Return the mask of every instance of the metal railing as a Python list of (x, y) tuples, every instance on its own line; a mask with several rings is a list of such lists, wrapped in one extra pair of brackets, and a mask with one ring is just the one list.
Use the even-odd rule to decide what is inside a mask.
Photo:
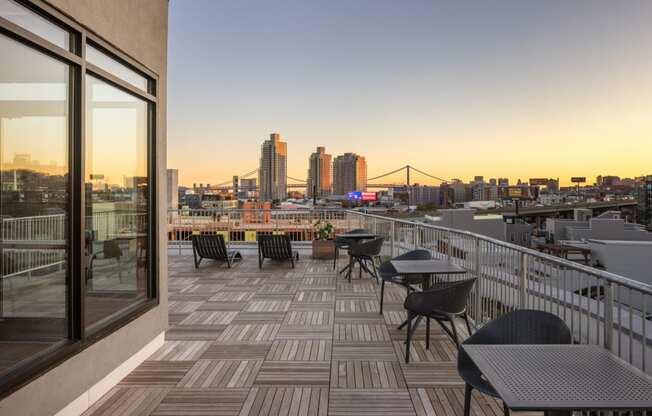
[(392, 256), (417, 248), (429, 249), (436, 257), (449, 259), (467, 270), (467, 275), (478, 277), (477, 283), (469, 300), (468, 310), (476, 325), (481, 325), (509, 311), (517, 309), (537, 309), (554, 313), (566, 322), (574, 335), (575, 342), (601, 345), (645, 372), (652, 373), (650, 362), (652, 358), (652, 319), (652, 286), (604, 271), (495, 239), (465, 231), (367, 214), (348, 210), (349, 222), (355, 228), (362, 228), (385, 237), (384, 255)]
[[(168, 213), (169, 248), (189, 247), (189, 236), (195, 233), (221, 233), (231, 242), (255, 244), (257, 233), (287, 232), (296, 241), (311, 241), (314, 237), (314, 221), (327, 220), (333, 224), (336, 233), (360, 227), (386, 238), (382, 254), (391, 257), (415, 248), (429, 249), (437, 258), (446, 258), (465, 268), (468, 276), (476, 276), (478, 280), (469, 301), (468, 309), (475, 324), (479, 326), (509, 311), (523, 308), (544, 310), (555, 314), (567, 322), (577, 342), (601, 345), (642, 370), (650, 374), (652, 355), (652, 286), (607, 272), (478, 234), (449, 228), (338, 209), (316, 210), (192, 210), (172, 211)], [(62, 261), (61, 252), (27, 254), (11, 253), (18, 260), (11, 270), (3, 268), (3, 275), (28, 272), (30, 264), (38, 268), (56, 266)], [(60, 231), (48, 221), (37, 217), (36, 222), (46, 230), (53, 230), (49, 238)], [(145, 218), (132, 217), (124, 221), (115, 216), (113, 221), (132, 227)], [(18, 229), (29, 230), (29, 226), (22, 219)], [(29, 234), (6, 234), (3, 224), (3, 236), (24, 236)], [(43, 233), (32, 234), (37, 241)], [(37, 255), (31, 259), (19, 257)], [(119, 224), (112, 223), (111, 228)]]
[(318, 210), (300, 209), (185, 209), (168, 211), (168, 235), (170, 243), (188, 241), (193, 233), (222, 234), (227, 241), (244, 243), (248, 242), (255, 243), (257, 234), (282, 233), (288, 234), (295, 241), (311, 241), (315, 236), (314, 223), (319, 220), (329, 221), (333, 226), (336, 232), (342, 232), (350, 228), (349, 219), (345, 210), (339, 209), (324, 209)]

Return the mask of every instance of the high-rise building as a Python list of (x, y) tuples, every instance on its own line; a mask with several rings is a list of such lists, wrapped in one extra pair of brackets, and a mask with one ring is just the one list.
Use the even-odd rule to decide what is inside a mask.
[(259, 178), (260, 190), (259, 197), (261, 201), (284, 200), (287, 196), (287, 143), (280, 141), (280, 133), (272, 133), (269, 140), (265, 140), (261, 147), (261, 152), (259, 172)]
[(637, 215), (639, 223), (652, 228), (652, 175), (647, 175), (642, 183), (638, 186), (637, 196), (638, 202), (637, 207), (638, 211)]
[(167, 169), (167, 198), (168, 204), (167, 208), (173, 210), (178, 209), (179, 202), (178, 193), (178, 169)]
[(353, 153), (346, 153), (336, 157), (333, 162), (333, 193), (337, 195), (343, 195), (349, 192), (356, 191), (366, 191), (367, 173), (367, 165), (364, 157)]
[(331, 193), (331, 176), (332, 178), (331, 166), (332, 156), (325, 153), (325, 147), (320, 146), (310, 155), (307, 182), (307, 193), (308, 197), (318, 196), (318, 197), (327, 195)]

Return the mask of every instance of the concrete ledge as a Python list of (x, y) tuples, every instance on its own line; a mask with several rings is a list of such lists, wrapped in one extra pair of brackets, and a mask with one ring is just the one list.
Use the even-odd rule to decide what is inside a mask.
[(160, 334), (101, 380), (62, 409), (55, 414), (55, 416), (76, 416), (80, 415), (87, 410), (105, 394), (122, 380), (126, 376), (156, 351), (164, 344), (165, 332), (161, 332)]

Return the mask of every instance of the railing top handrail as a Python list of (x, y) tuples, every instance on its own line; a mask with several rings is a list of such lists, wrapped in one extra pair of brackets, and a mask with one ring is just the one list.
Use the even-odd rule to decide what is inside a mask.
[(469, 231), (406, 220), (393, 218), (351, 210), (347, 211), (352, 214), (374, 218), (412, 226), (420, 226), (427, 228), (463, 235), (511, 249), (531, 256), (540, 258), (574, 270), (595, 276), (608, 282), (624, 286), (652, 296), (652, 285), (640, 282), (626, 277), (560, 258), (528, 248)]

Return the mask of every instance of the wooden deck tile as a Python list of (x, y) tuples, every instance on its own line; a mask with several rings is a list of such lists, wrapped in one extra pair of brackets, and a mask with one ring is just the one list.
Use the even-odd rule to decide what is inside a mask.
[(228, 325), (235, 318), (238, 313), (237, 311), (200, 311), (192, 313), (182, 321), (181, 321), (179, 325)]
[(262, 364), (262, 361), (218, 360), (199, 360), (195, 364), (186, 374), (182, 380), (178, 383), (177, 387), (202, 388), (236, 388), (251, 387)]
[(399, 362), (385, 361), (357, 361), (333, 360), (331, 367), (331, 379), (330, 384), (331, 388), (350, 389), (405, 389), (406, 385)]
[(249, 389), (231, 389), (225, 390), (206, 388), (176, 388), (170, 390), (156, 409), (151, 416), (177, 416), (181, 415), (196, 416), (236, 416), (239, 414), (243, 404), (249, 393)]
[(212, 343), (202, 355), (200, 359), (227, 360), (264, 360), (268, 352), (271, 347), (271, 343), (245, 344), (232, 344)]
[(214, 341), (223, 331), (227, 325), (180, 325), (177, 323), (168, 330), (165, 335), (165, 340), (205, 340)]
[(232, 324), (227, 327), (220, 336), (217, 341), (223, 343), (231, 343), (254, 342), (267, 343), (274, 340), (281, 324)]
[(190, 361), (197, 360), (210, 345), (210, 341), (204, 340), (199, 341), (166, 341), (163, 347), (162, 347), (148, 358), (151, 360), (176, 361)]
[(373, 415), (410, 416), (416, 415), (409, 392), (403, 389), (391, 390), (353, 390), (331, 389), (329, 395), (329, 404), (328, 415), (335, 416), (369, 416)]
[(129, 386), (141, 386), (145, 387), (164, 386), (168, 385), (173, 386), (177, 384), (195, 363), (192, 361), (173, 362), (167, 361), (145, 361), (120, 382), (120, 385)]
[(369, 324), (337, 323), (334, 327), (333, 339), (336, 341), (349, 341), (372, 342), (381, 342), (390, 341), (391, 339), (386, 327), (384, 324)]
[(415, 363), (405, 364), (403, 360), (401, 364), (407, 385), (410, 387), (464, 387), (464, 383), (457, 373), (457, 362), (425, 363)]
[(257, 385), (290, 385), (297, 386), (328, 385), (330, 374), (330, 362), (298, 361), (265, 361), (257, 376), (255, 383)]
[(368, 360), (372, 357), (377, 360), (388, 361), (397, 361), (397, 358), (391, 345), (387, 343), (370, 343), (348, 342), (338, 342), (333, 344), (332, 360)]
[[(445, 415), (462, 415), (464, 403), (464, 388), (419, 388), (417, 389), (410, 389), (410, 393), (416, 412), (418, 416)], [(476, 393), (472, 394), (471, 407), (471, 416), (502, 416), (503, 412), (502, 403), (498, 400), (488, 396)], [(524, 416), (527, 414), (538, 414), (527, 412), (529, 413), (518, 412), (518, 416)]]
[(304, 387), (254, 387), (251, 391), (240, 413), (240, 416), (256, 416), (260, 415), (273, 416), (300, 416), (304, 415), (315, 416), (326, 416), (328, 407), (328, 388)]
[(273, 343), (265, 360), (272, 361), (329, 361), (331, 353), (332, 345), (330, 340), (281, 340)]
[(284, 325), (325, 326), (331, 325), (333, 321), (333, 312), (328, 309), (320, 309), (322, 310), (306, 311), (291, 311), (287, 313), (283, 322)]
[(113, 389), (90, 408), (83, 416), (148, 416), (159, 404), (164, 398), (168, 392), (168, 388), (138, 388), (118, 387)]

